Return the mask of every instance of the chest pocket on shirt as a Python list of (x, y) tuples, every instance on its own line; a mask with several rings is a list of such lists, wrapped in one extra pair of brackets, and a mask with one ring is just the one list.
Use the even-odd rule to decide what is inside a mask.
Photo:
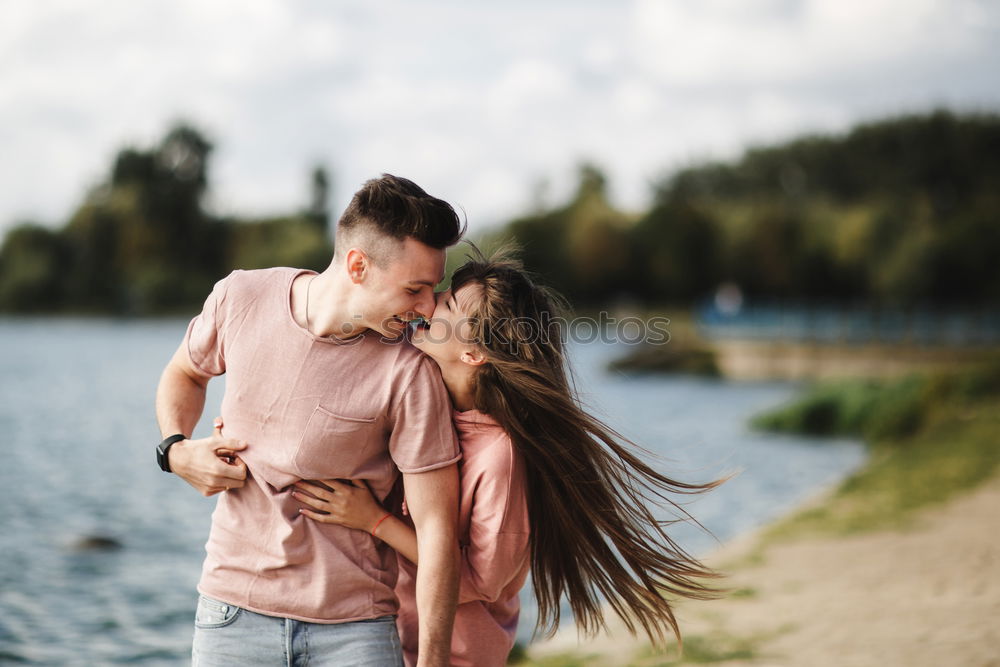
[(317, 406), (308, 420), (294, 457), (295, 466), (303, 479), (353, 478), (362, 476), (366, 471), (366, 463), (384, 447), (381, 425), (375, 417), (348, 417), (335, 414), (321, 406)]

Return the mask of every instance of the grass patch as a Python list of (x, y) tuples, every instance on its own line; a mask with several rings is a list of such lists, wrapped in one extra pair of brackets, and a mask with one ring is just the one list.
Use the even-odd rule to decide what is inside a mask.
[(570, 653), (564, 653), (540, 658), (532, 660), (526, 657), (520, 662), (514, 663), (508, 662), (508, 664), (514, 664), (535, 667), (592, 667), (599, 664), (600, 657), (595, 654), (583, 656)]
[(751, 420), (751, 425), (759, 429), (821, 436), (840, 435), (864, 437), (868, 441), (903, 439), (918, 433), (943, 410), (968, 405), (1000, 396), (1000, 356), (976, 368), (958, 372), (941, 372), (933, 374), (915, 374), (891, 380), (854, 379), (829, 382), (816, 385), (804, 396), (781, 408), (759, 415)]
[[(648, 342), (629, 346), (626, 354), (608, 364), (608, 371), (633, 374), (660, 373), (670, 373), (711, 377), (721, 376), (714, 348), (704, 343), (697, 330), (697, 326), (689, 310), (670, 310), (653, 310), (636, 314), (646, 320), (666, 318), (669, 322), (666, 328), (670, 339), (657, 343)], [(658, 331), (662, 331), (662, 325), (654, 327)]]
[(706, 636), (698, 635), (685, 636), (683, 654), (679, 656), (677, 648), (665, 649), (647, 647), (635, 653), (633, 657), (624, 663), (621, 656), (582, 655), (566, 653), (531, 660), (526, 657), (523, 662), (513, 664), (536, 667), (597, 667), (610, 664), (618, 665), (626, 663), (630, 667), (673, 667), (682, 665), (709, 664), (741, 659), (748, 660), (755, 658), (760, 638), (735, 637), (721, 633), (715, 633)]
[(879, 383), (868, 381), (838, 382), (819, 386), (796, 403), (753, 420), (757, 427), (788, 431), (863, 436), (870, 450), (870, 459), (864, 468), (844, 481), (828, 502), (801, 512), (773, 526), (765, 535), (775, 538), (816, 531), (844, 534), (905, 525), (914, 511), (971, 488), (995, 475), (1000, 467), (1000, 364), (995, 363), (960, 373), (920, 375)]
[(684, 639), (683, 655), (676, 655), (676, 650), (665, 652), (650, 648), (638, 654), (631, 664), (635, 667), (672, 667), (680, 665), (701, 664), (708, 664), (740, 659), (745, 660), (753, 659), (756, 655), (756, 645), (758, 641), (752, 638), (742, 638), (717, 633), (708, 636), (696, 635), (689, 636)]
[(734, 589), (728, 596), (729, 598), (742, 599), (752, 599), (758, 596), (757, 590), (751, 587), (743, 587), (745, 588)]
[(819, 385), (802, 398), (787, 407), (754, 418), (751, 423), (754, 427), (767, 430), (799, 433), (818, 436), (851, 435), (875, 439), (885, 437), (904, 437), (918, 431), (936, 396), (930, 382), (923, 376), (915, 375), (886, 383), (870, 380), (847, 380)]
[(848, 478), (825, 506), (813, 508), (776, 525), (772, 532), (777, 534), (819, 529), (825, 529), (840, 533), (851, 533), (887, 527), (900, 527), (906, 523), (914, 510), (945, 500), (992, 477), (1000, 466), (1000, 401), (980, 403), (975, 409), (945, 414), (919, 434), (903, 442), (879, 442), (872, 445), (872, 458), (865, 468)]
[(720, 633), (714, 633), (710, 635), (691, 635), (684, 638), (684, 654), (679, 656), (677, 648), (659, 649), (649, 646), (637, 652), (627, 663), (623, 663), (618, 655), (612, 658), (595, 654), (581, 655), (570, 653), (562, 653), (533, 660), (526, 659), (518, 664), (536, 667), (596, 667), (609, 664), (626, 664), (630, 667), (674, 667), (678, 665), (701, 665), (734, 660), (750, 660), (757, 656), (757, 646), (760, 642), (760, 638), (744, 637), (735, 637)]
[(610, 363), (608, 369), (614, 372), (641, 373), (671, 373), (688, 374), (711, 377), (718, 377), (720, 373), (716, 360), (715, 352), (708, 347), (672, 341), (662, 345), (639, 345), (625, 356)]
[(520, 642), (516, 642), (508, 655), (507, 664), (511, 664), (515, 665), (524, 663), (528, 658), (527, 651), (525, 645)]

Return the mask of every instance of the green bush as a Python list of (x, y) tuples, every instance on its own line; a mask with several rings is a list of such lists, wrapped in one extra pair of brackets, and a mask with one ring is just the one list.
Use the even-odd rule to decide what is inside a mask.
[(788, 405), (754, 418), (751, 423), (755, 428), (820, 436), (842, 435), (863, 437), (870, 441), (903, 439), (919, 432), (934, 411), (945, 405), (975, 400), (1000, 394), (1000, 359), (968, 370), (914, 375), (886, 381), (852, 380), (817, 385), (803, 397)]

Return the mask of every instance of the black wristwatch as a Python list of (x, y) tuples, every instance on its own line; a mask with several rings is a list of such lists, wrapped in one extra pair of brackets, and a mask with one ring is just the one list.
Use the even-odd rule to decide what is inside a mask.
[(172, 472), (170, 467), (168, 458), (169, 450), (175, 443), (188, 438), (185, 434), (175, 434), (164, 439), (156, 448), (156, 456), (157, 462), (161, 470), (168, 473)]

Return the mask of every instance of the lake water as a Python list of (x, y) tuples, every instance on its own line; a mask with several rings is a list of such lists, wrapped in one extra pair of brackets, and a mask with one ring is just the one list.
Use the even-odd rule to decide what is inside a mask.
[[(152, 410), (158, 375), (183, 336), (184, 320), (126, 321), (65, 319), (0, 320), (0, 662), (61, 665), (136, 664), (163, 665), (183, 664), (188, 660), (197, 582), (214, 499), (204, 499), (186, 484), (156, 468), (153, 449), (159, 437)], [(740, 383), (681, 377), (628, 377), (604, 372), (604, 363), (623, 351), (613, 345), (577, 345), (572, 351), (584, 400), (606, 421), (659, 456), (658, 467), (684, 480), (707, 480), (738, 469), (742, 473), (722, 487), (686, 506), (721, 541), (771, 520), (860, 465), (865, 455), (859, 443), (756, 434), (748, 431), (747, 418), (792, 398), (799, 388), (791, 383)], [(692, 526), (679, 526), (674, 535), (686, 548), (700, 554), (712, 548), (715, 540)], [(222, 395), (222, 381), (212, 382), (206, 412), (197, 433), (206, 436)], [(123, 545), (117, 550), (82, 550), (78, 541), (89, 536), (108, 536)], [(521, 635), (529, 636), (533, 619), (528, 600)]]

